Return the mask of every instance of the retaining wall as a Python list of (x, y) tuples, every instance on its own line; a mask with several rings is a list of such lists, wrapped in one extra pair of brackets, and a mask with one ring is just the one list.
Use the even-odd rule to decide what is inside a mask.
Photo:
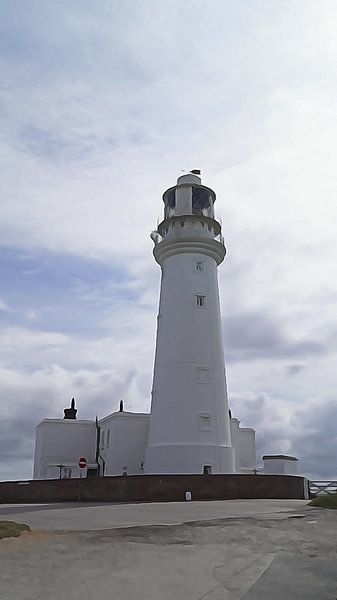
[(282, 475), (226, 474), (222, 475), (146, 475), (106, 477), (102, 478), (49, 480), (39, 480), (12, 482), (0, 482), (0, 503), (80, 502), (136, 502), (159, 501), (183, 501), (185, 497), (185, 491), (191, 491), (193, 500), (262, 499), (301, 499), (306, 498), (306, 481), (303, 477)]

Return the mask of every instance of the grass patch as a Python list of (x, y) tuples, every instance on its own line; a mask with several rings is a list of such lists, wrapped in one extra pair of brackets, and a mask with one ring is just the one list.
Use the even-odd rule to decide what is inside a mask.
[(320, 496), (313, 499), (309, 504), (309, 506), (325, 508), (332, 509), (337, 509), (337, 494), (330, 494), (328, 495)]
[(17, 523), (12, 521), (0, 521), (0, 539), (11, 537), (19, 537), (23, 531), (30, 531), (30, 527), (28, 525), (24, 524)]

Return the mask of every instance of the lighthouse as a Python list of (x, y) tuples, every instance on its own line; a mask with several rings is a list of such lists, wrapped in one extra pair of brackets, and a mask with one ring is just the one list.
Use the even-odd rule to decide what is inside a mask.
[(226, 252), (220, 226), (214, 215), (215, 192), (201, 183), (200, 171), (194, 170), (179, 177), (175, 186), (170, 188), (163, 194), (164, 208), (164, 218), (151, 236), (155, 244), (153, 254), (161, 269), (161, 286), (157, 326), (157, 333), (148, 442), (145, 455), (144, 469), (147, 474), (174, 474), (229, 473), (234, 471), (234, 455), (231, 439), (224, 356), (217, 269), (224, 259)]

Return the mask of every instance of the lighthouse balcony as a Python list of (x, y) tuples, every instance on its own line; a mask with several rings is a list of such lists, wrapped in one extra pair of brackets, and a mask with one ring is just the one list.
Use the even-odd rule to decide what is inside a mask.
[(201, 215), (181, 215), (179, 216), (173, 216), (161, 222), (158, 226), (158, 232), (161, 238), (158, 242), (162, 240), (172, 240), (188, 238), (206, 238), (213, 239), (221, 237), (221, 224), (213, 218)]

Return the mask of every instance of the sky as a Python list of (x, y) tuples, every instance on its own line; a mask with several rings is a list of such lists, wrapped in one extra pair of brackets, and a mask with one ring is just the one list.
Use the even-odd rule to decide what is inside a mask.
[(298, 456), (300, 472), (312, 478), (337, 478), (337, 287), (336, 283), (337, 59), (337, 2), (326, 0), (103, 0), (54, 0), (0, 0), (0, 479), (31, 478), (36, 424), (44, 417), (59, 418), (75, 395), (80, 419), (103, 417), (116, 409), (123, 398), (126, 410), (149, 411), (160, 271), (153, 259), (150, 235), (162, 213), (161, 195), (185, 169), (201, 168), (203, 182), (217, 192), (216, 213), (221, 218), (228, 255), (219, 270), (226, 366), (231, 410), (244, 426), (256, 427), (258, 459), (265, 453), (285, 453)]

